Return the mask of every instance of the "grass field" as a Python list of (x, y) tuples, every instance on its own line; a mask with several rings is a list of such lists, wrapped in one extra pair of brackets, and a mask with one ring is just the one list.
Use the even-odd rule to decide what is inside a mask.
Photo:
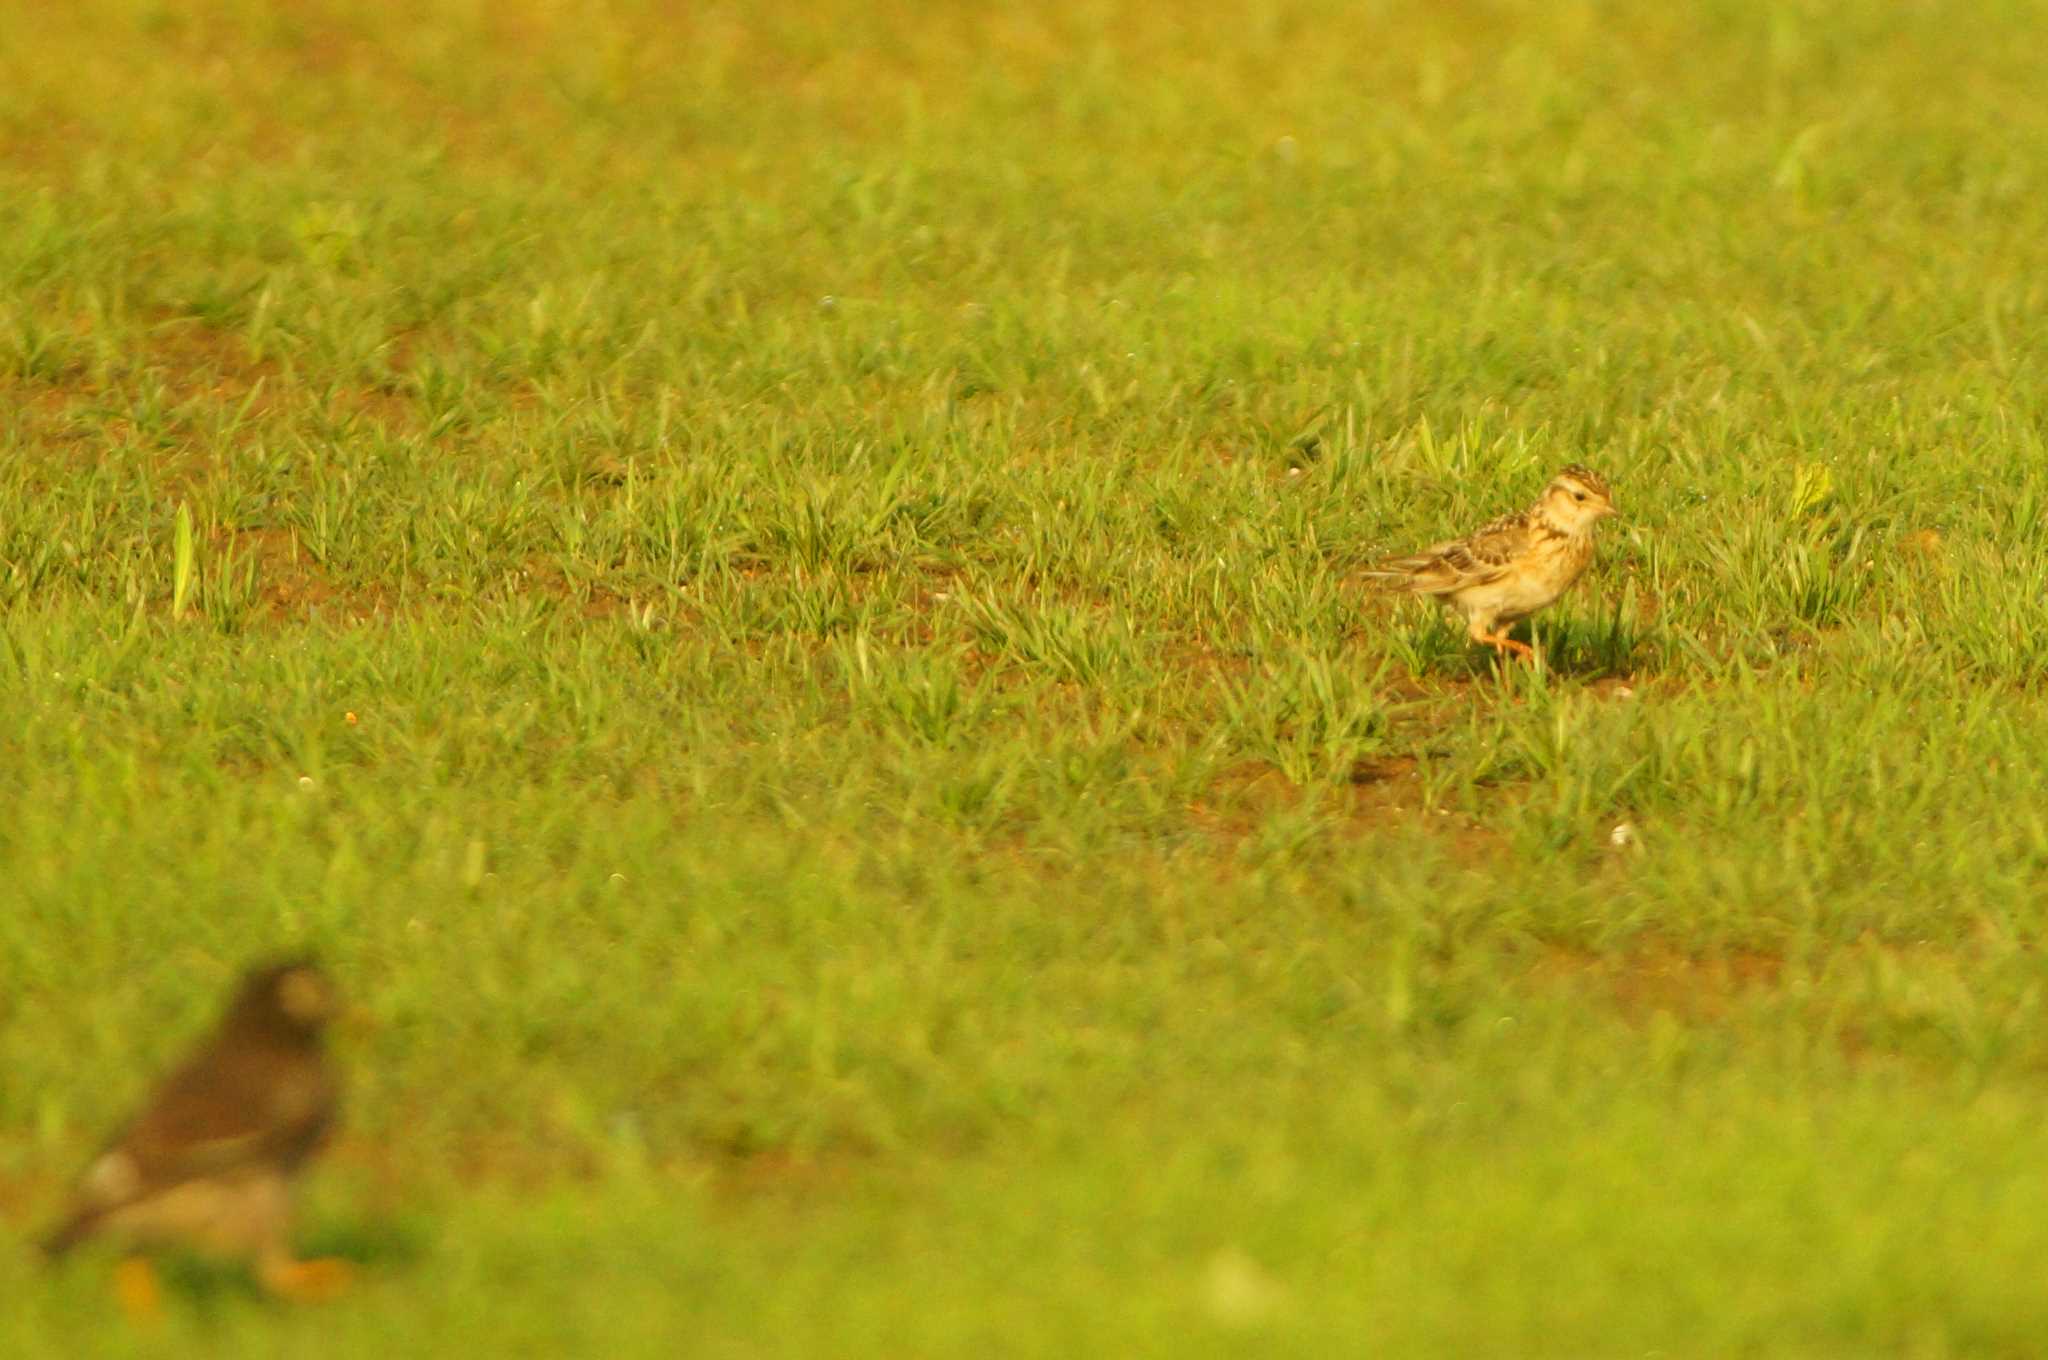
[[(2048, 964), (2048, 371), (2048, 124), (2036, 4), (1046, 3), (1012, 15), (936, 0), (689, 7), (562, 0), (88, 1), (0, 7), (0, 1278), (9, 1356), (674, 1355), (2034, 1356), (2048, 1332)], [(45, 1274), (25, 1248), (98, 1138), (210, 1015), (245, 958), (311, 944), (378, 1023), (347, 1040), (349, 1127), (307, 1185), (306, 1241), (361, 1261), (362, 1287), (321, 1310), (284, 1309), (188, 1264), (155, 1334), (112, 1315), (104, 1254)], [(1604, 469), (1621, 500), (1594, 574), (1536, 629), (1550, 666), (1500, 674), (1443, 619), (1363, 589), (1358, 568), (1518, 505), (1570, 460)]]

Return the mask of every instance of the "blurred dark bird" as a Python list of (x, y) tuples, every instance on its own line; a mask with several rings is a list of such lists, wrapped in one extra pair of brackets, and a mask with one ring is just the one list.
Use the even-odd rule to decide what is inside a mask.
[(292, 1182), (336, 1126), (340, 1088), (323, 1043), (324, 1030), (340, 1011), (340, 993), (314, 962), (301, 958), (258, 965), (243, 975), (217, 1028), (159, 1086), (79, 1178), (70, 1212), (41, 1244), (53, 1260), (88, 1238), (102, 1237), (131, 1253), (116, 1277), (122, 1304), (134, 1313), (152, 1313), (158, 1304), (155, 1276), (142, 1252), (174, 1247), (248, 1262), (260, 1284), (277, 1295), (298, 1299), (328, 1298), (345, 1287), (349, 1269), (344, 1261), (297, 1261), (291, 1250)]

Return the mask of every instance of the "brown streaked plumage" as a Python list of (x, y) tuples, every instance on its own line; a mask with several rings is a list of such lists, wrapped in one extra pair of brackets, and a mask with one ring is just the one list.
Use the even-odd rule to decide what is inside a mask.
[[(172, 1246), (251, 1261), (260, 1282), (279, 1293), (308, 1297), (334, 1292), (346, 1270), (339, 1262), (297, 1262), (290, 1249), (292, 1180), (326, 1140), (338, 1117), (339, 1087), (323, 1046), (323, 1031), (339, 1010), (338, 992), (311, 960), (297, 959), (256, 966), (245, 973), (216, 1030), (156, 1088), (135, 1117), (113, 1138), (80, 1178), (70, 1213), (42, 1243), (53, 1258), (91, 1237), (104, 1237), (133, 1252)], [(123, 1278), (124, 1298), (150, 1295), (131, 1272), (147, 1268), (134, 1261)]]
[(1428, 596), (1464, 615), (1471, 639), (1527, 659), (1534, 654), (1528, 645), (1506, 637), (1505, 628), (1551, 604), (1573, 585), (1593, 559), (1593, 528), (1601, 518), (1616, 512), (1607, 481), (1591, 469), (1575, 463), (1561, 470), (1530, 507), (1501, 516), (1468, 537), (1441, 542), (1415, 554), (1390, 560), (1365, 575), (1395, 589)]

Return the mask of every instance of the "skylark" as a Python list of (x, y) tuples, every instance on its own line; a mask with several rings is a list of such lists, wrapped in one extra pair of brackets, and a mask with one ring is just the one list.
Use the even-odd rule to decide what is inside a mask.
[(173, 1246), (250, 1262), (259, 1283), (277, 1295), (301, 1299), (328, 1297), (347, 1282), (345, 1262), (295, 1260), (290, 1245), (292, 1181), (326, 1139), (337, 1119), (340, 1089), (323, 1047), (323, 1031), (340, 1009), (338, 992), (318, 966), (304, 959), (262, 965), (245, 973), (215, 1032), (160, 1084), (133, 1119), (84, 1171), (68, 1215), (42, 1244), (53, 1259), (90, 1237), (103, 1236), (131, 1253), (116, 1278), (122, 1303), (133, 1313), (151, 1313), (158, 1304), (154, 1273), (140, 1252)]
[(1470, 639), (1525, 658), (1533, 658), (1533, 648), (1504, 635), (1507, 627), (1550, 605), (1575, 583), (1594, 557), (1593, 529), (1600, 519), (1616, 512), (1606, 480), (1589, 468), (1575, 464), (1561, 470), (1529, 508), (1506, 514), (1465, 538), (1446, 541), (1409, 556), (1392, 559), (1365, 574), (1392, 589), (1429, 596), (1464, 615)]

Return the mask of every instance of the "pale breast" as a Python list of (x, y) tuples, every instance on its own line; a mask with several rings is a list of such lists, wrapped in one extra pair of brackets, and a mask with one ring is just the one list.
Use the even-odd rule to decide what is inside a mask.
[(102, 1226), (113, 1235), (140, 1246), (175, 1245), (219, 1256), (256, 1255), (287, 1240), (290, 1217), (289, 1191), (284, 1178), (272, 1170), (254, 1169), (237, 1173), (195, 1179), (146, 1196), (107, 1215)]
[(1590, 536), (1546, 538), (1512, 571), (1494, 585), (1497, 616), (1503, 623), (1521, 619), (1550, 605), (1581, 576), (1592, 559), (1593, 547)]

